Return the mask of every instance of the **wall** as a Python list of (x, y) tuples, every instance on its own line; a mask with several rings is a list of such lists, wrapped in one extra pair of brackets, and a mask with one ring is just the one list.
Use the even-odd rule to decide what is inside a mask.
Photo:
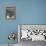
[(17, 12), (17, 17), (19, 17), (19, 24), (46, 24), (46, 0), (17, 0), (16, 3), (17, 10), (16, 14)]
[[(46, 0), (0, 0), (0, 44), (4, 43), (2, 44), (6, 43), (7, 45), (8, 41), (7, 37), (9, 33), (10, 32), (17, 32), (17, 24), (46, 24)], [(5, 19), (5, 10), (6, 6), (10, 6), (11, 5), (16, 5), (16, 20), (10, 22), (6, 20)], [(17, 40), (16, 41), (17, 43)]]
[[(9, 6), (14, 6), (12, 5), (16, 6), (16, 1), (14, 0), (0, 0), (0, 44), (6, 44), (10, 41), (8, 39), (8, 34), (11, 32), (16, 32), (17, 35), (17, 28), (16, 30), (17, 26), (16, 27), (17, 23), (17, 19), (12, 21), (7, 21), (5, 18), (6, 13), (5, 15), (6, 9), (6, 7)], [(17, 38), (16, 41), (14, 42), (17, 42)]]

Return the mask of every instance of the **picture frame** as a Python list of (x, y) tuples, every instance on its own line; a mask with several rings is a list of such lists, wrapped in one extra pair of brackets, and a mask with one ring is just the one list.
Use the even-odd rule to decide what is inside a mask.
[(15, 20), (16, 18), (16, 6), (10, 6), (6, 7), (6, 15), (5, 16), (6, 20)]

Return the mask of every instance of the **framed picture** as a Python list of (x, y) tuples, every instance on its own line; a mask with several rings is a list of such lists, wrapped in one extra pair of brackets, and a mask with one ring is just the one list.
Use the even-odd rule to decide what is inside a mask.
[(16, 7), (10, 6), (12, 7), (6, 7), (6, 15), (5, 16), (6, 20), (12, 20), (16, 19)]
[(23, 40), (27, 40), (36, 41), (46, 41), (46, 25), (37, 25), (25, 24), (21, 24), (19, 25), (18, 26), (18, 33), (21, 35), (18, 35), (18, 36), (20, 40), (19, 41)]

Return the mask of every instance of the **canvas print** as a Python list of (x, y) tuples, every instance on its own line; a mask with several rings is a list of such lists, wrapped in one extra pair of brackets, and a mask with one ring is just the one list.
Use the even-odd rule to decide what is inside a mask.
[(7, 20), (12, 20), (16, 19), (16, 7), (12, 6), (8, 7), (6, 7), (6, 16), (5, 16)]

